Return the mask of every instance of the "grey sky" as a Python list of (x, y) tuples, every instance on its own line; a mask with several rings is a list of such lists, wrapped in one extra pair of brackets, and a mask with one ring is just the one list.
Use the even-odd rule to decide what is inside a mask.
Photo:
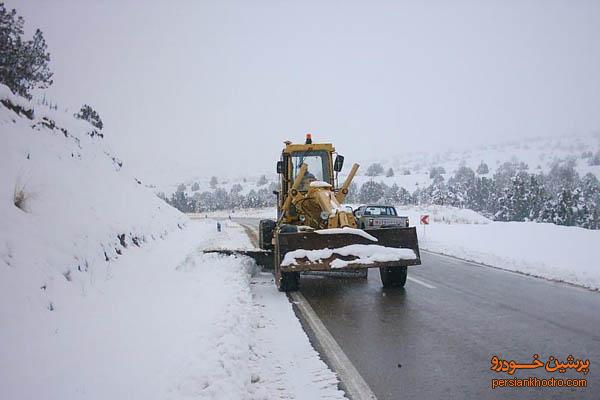
[(272, 171), (284, 139), (301, 140), (305, 132), (312, 132), (316, 140), (331, 140), (349, 160), (412, 151), (528, 137), (586, 133), (600, 128), (600, 1), (578, 1), (366, 2), (194, 1), (8, 1), (7, 6), (17, 8), (26, 19), (28, 28), (39, 27), (44, 31), (52, 54), (55, 84), (48, 92), (65, 107), (75, 108), (84, 102), (93, 105), (104, 118), (107, 136), (122, 157), (150, 180), (191, 175), (213, 175)]

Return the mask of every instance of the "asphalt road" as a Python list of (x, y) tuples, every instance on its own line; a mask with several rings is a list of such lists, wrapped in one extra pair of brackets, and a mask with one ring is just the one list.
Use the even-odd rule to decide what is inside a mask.
[[(301, 292), (375, 394), (380, 399), (600, 399), (600, 293), (580, 288), (521, 275), (424, 252), (421, 266), (409, 267), (409, 280), (404, 289), (382, 289), (378, 269), (370, 269), (368, 279), (302, 275)], [(520, 363), (532, 363), (532, 354), (539, 354), (540, 360), (545, 361), (552, 355), (563, 361), (571, 354), (577, 359), (590, 359), (589, 374), (583, 375), (570, 369), (566, 373), (548, 372), (543, 368), (517, 371), (513, 376), (489, 370), (491, 356)], [(492, 378), (529, 378), (587, 378), (587, 388), (492, 388)], [(245, 219), (239, 221), (247, 225), (257, 225), (257, 220)]]

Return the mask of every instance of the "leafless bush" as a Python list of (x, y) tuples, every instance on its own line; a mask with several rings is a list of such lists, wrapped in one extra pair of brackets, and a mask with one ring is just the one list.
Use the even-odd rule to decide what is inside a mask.
[(29, 201), (31, 200), (32, 194), (27, 191), (25, 186), (18, 183), (14, 187), (13, 201), (14, 205), (18, 208), (25, 212), (28, 212)]

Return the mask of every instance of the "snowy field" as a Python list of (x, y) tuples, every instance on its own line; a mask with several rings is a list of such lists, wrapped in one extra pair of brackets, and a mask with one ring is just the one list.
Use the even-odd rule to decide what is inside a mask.
[[(600, 250), (597, 245), (600, 241), (600, 231), (573, 227), (560, 226), (547, 223), (523, 222), (498, 222), (490, 221), (473, 211), (441, 206), (429, 207), (398, 207), (399, 213), (409, 216), (412, 225), (416, 224), (421, 249), (427, 250), (512, 271), (516, 271), (540, 277), (576, 284), (595, 289), (600, 289)], [(430, 215), (430, 225), (425, 226), (419, 225), (419, 217), (424, 214)]]
[(559, 226), (547, 223), (523, 222), (491, 222), (487, 224), (431, 224), (424, 229), (419, 227), (418, 232), (421, 248), (428, 250), (508, 270), (521, 272), (540, 277), (576, 284), (594, 289), (600, 289), (600, 250), (597, 245), (600, 241), (600, 231), (573, 227)]
[[(576, 284), (594, 289), (600, 289), (600, 250), (597, 246), (600, 241), (600, 231), (574, 227), (560, 226), (548, 223), (522, 222), (501, 222), (491, 221), (473, 211), (444, 206), (398, 207), (398, 212), (402, 215), (408, 215), (411, 225), (417, 226), (420, 248), (508, 270), (520, 272), (540, 277)], [(430, 225), (424, 226), (419, 224), (419, 217), (425, 214), (430, 215)]]

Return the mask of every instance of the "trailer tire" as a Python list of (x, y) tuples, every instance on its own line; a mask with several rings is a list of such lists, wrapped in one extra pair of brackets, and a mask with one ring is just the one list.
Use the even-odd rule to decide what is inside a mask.
[(264, 219), (259, 221), (259, 230), (258, 234), (259, 248), (265, 250), (272, 250), (273, 248), (272, 240), (276, 223), (274, 220)]
[(400, 266), (398, 267), (380, 267), (380, 275), (382, 283), (384, 288), (390, 288), (394, 287), (401, 288), (405, 285), (407, 277), (407, 266)]

